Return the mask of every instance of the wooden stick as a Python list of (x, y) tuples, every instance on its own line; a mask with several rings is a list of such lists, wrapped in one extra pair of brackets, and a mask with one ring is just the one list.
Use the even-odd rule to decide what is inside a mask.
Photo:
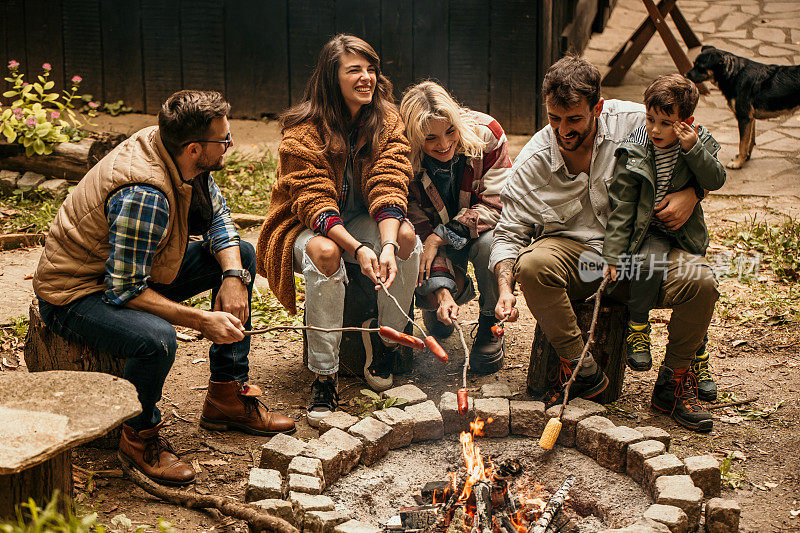
[(733, 401), (720, 404), (712, 404), (707, 406), (707, 410), (717, 409), (722, 408), (728, 407), (732, 407), (749, 403), (753, 402), (758, 400), (758, 397), (754, 397), (743, 400)]
[(570, 474), (560, 488), (549, 500), (542, 514), (535, 524), (531, 532), (534, 533), (544, 533), (550, 523), (555, 515), (561, 508), (567, 496), (575, 481), (575, 477)]
[(284, 520), (269, 514), (263, 510), (247, 504), (243, 504), (222, 496), (214, 495), (202, 495), (165, 487), (157, 484), (124, 462), (122, 462), (122, 470), (132, 482), (150, 494), (160, 499), (188, 508), (212, 508), (216, 509), (226, 516), (230, 516), (247, 522), (257, 531), (274, 531), (280, 533), (299, 533), (299, 530)]
[(379, 333), (380, 329), (378, 328), (351, 327), (331, 328), (324, 328), (307, 325), (299, 325), (295, 326), (285, 325), (279, 325), (260, 329), (242, 331), (246, 335), (264, 334), (271, 331), (286, 330), (307, 330), (323, 332), (358, 332)]
[(388, 297), (407, 318), (410, 323), (414, 326), (422, 333), (423, 337), (428, 336), (424, 329), (417, 324), (408, 314), (407, 310), (404, 310), (397, 300), (394, 296), (390, 294), (384, 282), (378, 277), (377, 281), (380, 286)]
[(459, 334), (460, 340), (465, 353), (465, 359), (463, 369), (462, 380), (462, 384), (463, 388), (467, 389), (467, 373), (469, 365), (470, 357), (470, 353), (465, 341), (465, 338), (460, 323), (455, 319), (452, 320)]

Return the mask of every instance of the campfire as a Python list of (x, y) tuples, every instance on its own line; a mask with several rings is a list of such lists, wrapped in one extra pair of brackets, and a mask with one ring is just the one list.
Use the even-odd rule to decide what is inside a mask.
[(470, 425), (470, 431), (461, 433), (459, 438), (466, 471), (449, 473), (450, 480), (428, 482), (421, 490), (421, 499), (424, 505), (399, 509), (399, 514), (387, 523), (387, 531), (410, 533), (414, 532), (481, 533), (545, 533), (568, 497), (568, 493), (575, 480), (571, 475), (552, 497), (543, 486), (531, 481), (523, 474), (521, 464), (515, 459), (506, 459), (495, 464), (489, 459), (484, 460), (474, 438), (483, 435), (484, 424), (493, 422), (491, 418), (485, 421), (476, 418)]

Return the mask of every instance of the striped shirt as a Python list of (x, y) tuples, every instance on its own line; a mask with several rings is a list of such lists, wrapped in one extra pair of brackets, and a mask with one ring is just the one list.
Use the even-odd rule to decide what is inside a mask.
[[(107, 202), (107, 217), (111, 250), (106, 266), (105, 284), (108, 288), (104, 295), (104, 302), (114, 305), (121, 306), (142, 293), (148, 286), (149, 272), (158, 246), (165, 236), (169, 220), (169, 203), (165, 195), (155, 187), (144, 185), (133, 185), (120, 189)], [(211, 227), (203, 236), (213, 254), (231, 246), (238, 246), (240, 238), (233, 224), (227, 204), (213, 178), (209, 177), (209, 190), (213, 212)]]

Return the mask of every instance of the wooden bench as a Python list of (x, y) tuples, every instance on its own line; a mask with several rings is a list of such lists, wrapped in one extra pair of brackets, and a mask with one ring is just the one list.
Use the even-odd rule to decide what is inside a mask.
[[(602, 301), (595, 330), (595, 342), (590, 352), (609, 378), (609, 385), (598, 400), (604, 404), (616, 401), (621, 395), (626, 363), (626, 349), (625, 342), (628, 319), (628, 311), (627, 306), (605, 297)], [(558, 369), (558, 357), (537, 323), (534, 335), (527, 378), (527, 393), (538, 400), (546, 391), (552, 374)], [(589, 302), (572, 302), (585, 341), (591, 321), (594, 305), (593, 301)]]
[(50, 498), (56, 488), (62, 497), (71, 498), (73, 485), (70, 449), (78, 445), (95, 439), (141, 411), (136, 391), (132, 384), (118, 377), (96, 372), (48, 371), (35, 373), (11, 372), (0, 374), (0, 518), (14, 517), (16, 506), (32, 498), (42, 507)]

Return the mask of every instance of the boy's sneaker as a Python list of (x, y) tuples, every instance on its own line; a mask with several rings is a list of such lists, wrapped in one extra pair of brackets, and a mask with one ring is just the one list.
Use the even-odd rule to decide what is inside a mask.
[(642, 325), (629, 320), (628, 327), (628, 332), (626, 340), (627, 350), (627, 363), (630, 368), (635, 371), (645, 371), (650, 370), (652, 366), (650, 333), (651, 329), (649, 322)]
[(689, 369), (671, 369), (662, 364), (654, 388), (651, 403), (652, 407), (659, 411), (667, 413), (680, 425), (697, 432), (710, 432), (713, 426), (713, 422), (711, 414), (703, 409), (696, 395), (696, 379), (694, 373)]
[[(385, 345), (378, 334), (374, 334), (366, 332), (362, 332), (362, 340), (364, 345), (365, 355), (364, 378), (371, 389), (377, 392), (381, 392), (387, 390), (393, 386), (393, 371), (396, 353), (399, 348), (396, 344), (390, 347)], [(373, 328), (377, 327), (377, 319), (368, 319), (362, 326), (366, 328)]]
[(317, 377), (311, 387), (311, 398), (307, 412), (307, 420), (309, 425), (313, 427), (318, 427), (321, 420), (333, 413), (338, 407), (339, 400), (338, 389), (338, 380), (334, 377)]
[(706, 348), (706, 343), (704, 343), (695, 355), (691, 366), (691, 370), (697, 380), (698, 396), (701, 401), (714, 402), (717, 398), (717, 388), (710, 371), (709, 360), (709, 354)]
[[(596, 398), (607, 388), (609, 381), (602, 369), (598, 365), (595, 372), (591, 375), (585, 376), (578, 374), (569, 391), (569, 399), (579, 398), (590, 399)], [(568, 360), (559, 358), (559, 366), (557, 370), (555, 378), (551, 381), (550, 387), (542, 399), (546, 409), (563, 401), (563, 390), (565, 385), (569, 380), (573, 370), (578, 361), (572, 362)]]

